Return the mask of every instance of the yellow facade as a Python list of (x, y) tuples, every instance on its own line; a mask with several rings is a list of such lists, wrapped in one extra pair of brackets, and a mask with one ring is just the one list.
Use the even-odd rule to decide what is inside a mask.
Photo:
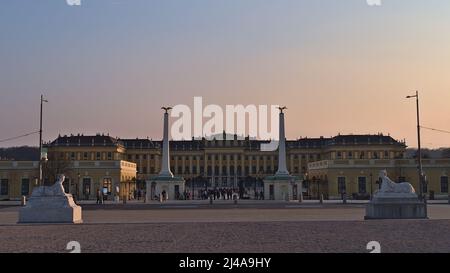
[[(112, 160), (110, 161), (71, 161), (70, 165), (65, 173), (66, 178), (63, 184), (67, 193), (72, 193), (77, 200), (96, 199), (97, 190), (105, 188), (109, 191), (107, 198), (111, 201), (117, 193), (121, 198), (125, 197), (128, 198), (135, 188), (136, 170), (136, 164), (129, 162), (118, 160)], [(0, 161), (0, 196), (0, 200), (18, 200), (23, 196), (29, 196), (34, 187), (38, 185), (38, 162), (30, 161)], [(116, 187), (119, 187), (119, 193), (116, 192)]]
[[(387, 169), (393, 179), (400, 177), (415, 184), (417, 180), (415, 163), (405, 157), (406, 144), (387, 135), (341, 135), (330, 138), (304, 138), (286, 141), (287, 167), (292, 175), (308, 178), (302, 189), (306, 198), (318, 198), (320, 192), (327, 198), (341, 198), (338, 188), (339, 180), (345, 180), (346, 194), (360, 198), (365, 196), (358, 187), (362, 182), (366, 182), (365, 195), (374, 191), (379, 170)], [(109, 188), (120, 185), (120, 196), (129, 195), (136, 188), (145, 190), (145, 182), (160, 172), (162, 142), (145, 139), (117, 139), (103, 135), (90, 136), (72, 135), (58, 137), (55, 141), (46, 144), (49, 160), (58, 160), (70, 162), (71, 166), (67, 172), (68, 190), (82, 199), (95, 199), (97, 189), (105, 185)], [(278, 151), (264, 152), (260, 150), (260, 145), (268, 142), (248, 139), (239, 139), (235, 136), (228, 140), (224, 134), (224, 140), (212, 140), (170, 141), (170, 159), (171, 169), (174, 174), (186, 180), (186, 190), (194, 192), (209, 188), (241, 188), (251, 196), (263, 190), (263, 179), (274, 174), (278, 167)], [(435, 159), (430, 161), (424, 160), (424, 168), (428, 175), (429, 185), (427, 192), (434, 191), (436, 197), (443, 197), (446, 193), (441, 190), (441, 179), (450, 171), (450, 161)], [(19, 168), (11, 166), (0, 170), (0, 177), (11, 177), (10, 198), (20, 198), (21, 177), (36, 177), (34, 166)], [(111, 197), (115, 195), (113, 190)]]
[[(330, 199), (341, 199), (343, 191), (349, 197), (362, 197), (365, 195), (373, 194), (379, 187), (379, 171), (386, 170), (389, 176), (393, 181), (400, 182), (410, 182), (419, 193), (419, 178), (417, 165), (417, 160), (411, 159), (395, 159), (387, 160), (383, 159), (361, 160), (342, 160), (328, 160), (311, 163), (309, 164), (308, 181), (312, 186), (313, 195), (323, 194)], [(447, 199), (449, 196), (449, 189), (450, 159), (422, 159), (424, 173), (426, 176), (426, 183), (423, 190), (426, 194), (428, 198), (437, 199)]]
[(22, 195), (29, 195), (32, 191), (34, 187), (38, 184), (37, 180), (38, 174), (38, 162), (26, 161), (17, 162), (13, 161), (0, 161), (0, 200), (20, 199)]

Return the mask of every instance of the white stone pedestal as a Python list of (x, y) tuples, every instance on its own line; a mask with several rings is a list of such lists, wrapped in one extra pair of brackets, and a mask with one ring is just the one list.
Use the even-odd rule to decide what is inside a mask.
[[(294, 192), (293, 190), (295, 185), (297, 188), (297, 201), (299, 196), (302, 191), (302, 182), (299, 177), (288, 175), (279, 176), (275, 175), (276, 176), (270, 176), (265, 178), (263, 182), (264, 182), (264, 196), (265, 200), (270, 200), (289, 201), (294, 199)], [(273, 194), (271, 194), (271, 188), (273, 188)]]
[(30, 198), (25, 207), (22, 207), (19, 212), (19, 223), (82, 223), (82, 212), (81, 207), (76, 205), (71, 194), (66, 194), (64, 191), (63, 183), (65, 179), (65, 175), (60, 175), (57, 182), (52, 186), (41, 186), (34, 189)]
[(380, 190), (376, 192), (371, 201), (366, 205), (366, 214), (365, 219), (427, 219), (427, 207), (425, 203), (419, 200), (412, 185), (408, 182), (396, 183), (387, 176), (386, 170), (381, 170), (379, 177), (381, 178), (382, 182)]
[(178, 191), (181, 197), (185, 190), (185, 180), (180, 177), (172, 177), (158, 176), (146, 181), (146, 187), (147, 193), (146, 200), (151, 201), (149, 200), (154, 200), (154, 196), (160, 196), (164, 191), (166, 194), (166, 198), (161, 201), (172, 200), (176, 200), (176, 192), (175, 190), (178, 186)]
[(408, 194), (410, 195), (391, 193), (393, 194), (385, 193), (379, 196), (375, 195), (371, 201), (367, 204), (366, 209), (366, 213), (365, 220), (372, 219), (427, 219), (427, 211), (426, 204), (420, 201), (415, 193)]
[(66, 194), (67, 195), (50, 196), (52, 195), (33, 196), (29, 199), (25, 207), (22, 207), (19, 212), (19, 223), (82, 223), (82, 211), (81, 207), (76, 205), (73, 200), (72, 195)]

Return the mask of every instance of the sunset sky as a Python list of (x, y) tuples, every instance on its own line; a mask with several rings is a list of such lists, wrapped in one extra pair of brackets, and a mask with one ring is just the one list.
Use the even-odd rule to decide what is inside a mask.
[[(364, 0), (83, 0), (80, 7), (68, 6), (65, 0), (3, 0), (0, 5), (0, 140), (38, 130), (39, 97), (42, 92), (50, 102), (45, 105), (45, 140), (52, 140), (60, 134), (83, 134), (107, 133), (124, 138), (147, 137), (160, 140), (162, 133), (162, 105), (193, 104), (193, 96), (202, 96), (205, 104), (244, 104), (287, 105), (286, 128), (288, 138), (330, 136), (349, 133), (360, 134), (384, 132), (398, 139), (406, 139), (408, 146), (416, 146), (415, 102), (404, 98), (419, 89), (421, 98), (422, 125), (450, 131), (450, 0), (384, 0), (381, 7), (370, 7)], [(423, 145), (430, 148), (450, 146), (450, 134), (423, 130)], [(0, 147), (19, 145), (38, 145), (38, 139), (36, 135), (9, 142), (0, 143)]]

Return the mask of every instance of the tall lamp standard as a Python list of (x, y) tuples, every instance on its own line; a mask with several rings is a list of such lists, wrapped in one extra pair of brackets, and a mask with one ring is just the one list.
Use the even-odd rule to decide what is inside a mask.
[(259, 196), (257, 192), (257, 179), (254, 177), (251, 178), (254, 180), (254, 188), (255, 196), (256, 198), (254, 199), (258, 199), (258, 195)]
[(42, 186), (43, 186), (43, 177), (42, 164), (43, 158), (42, 154), (43, 146), (42, 138), (43, 132), (43, 103), (48, 101), (44, 99), (43, 95), (41, 95), (40, 102), (40, 121), (39, 140), (39, 185)]
[(373, 175), (374, 174), (370, 173), (370, 182), (371, 190), (370, 199), (372, 199), (373, 193)]
[[(314, 175), (311, 180), (313, 187), (317, 188), (316, 187), (315, 183), (316, 185), (316, 179)], [(318, 200), (320, 198), (319, 193), (318, 194), (319, 190), (317, 187)]]
[[(141, 187), (140, 184), (141, 180), (139, 178), (139, 170), (136, 170), (136, 175), (134, 187), (134, 193), (135, 191), (137, 196), (138, 191), (138, 189), (139, 191)], [(135, 197), (134, 194), (133, 197)]]
[(320, 190), (320, 186), (321, 180), (319, 177), (317, 181), (318, 189), (318, 199), (320, 200), (321, 193)]
[(422, 157), (421, 148), (420, 127), (420, 121), (419, 100), (419, 94), (417, 90), (415, 95), (412, 95), (405, 97), (407, 98), (416, 98), (417, 121), (417, 129), (418, 149), (418, 156), (417, 154), (418, 160), (418, 166), (419, 186), (419, 197), (422, 201), (423, 199), (423, 178)]
[(197, 178), (193, 178), (191, 179), (192, 187), (192, 200), (195, 200), (195, 181), (196, 183), (195, 179)]
[(304, 173), (304, 178), (305, 184), (307, 191), (307, 193), (310, 200), (311, 198), (310, 184), (308, 178), (308, 173)]
[[(81, 174), (78, 172), (77, 176), (78, 180), (75, 188), (75, 199), (78, 199), (79, 192), (80, 182)], [(81, 198), (80, 199), (81, 201)]]

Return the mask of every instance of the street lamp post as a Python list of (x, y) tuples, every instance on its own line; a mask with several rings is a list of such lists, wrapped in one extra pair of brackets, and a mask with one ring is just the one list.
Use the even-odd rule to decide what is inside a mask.
[(192, 198), (191, 196), (192, 200), (195, 200), (195, 178), (194, 178), (190, 181), (192, 181)]
[(43, 145), (42, 139), (43, 131), (43, 103), (48, 101), (44, 99), (43, 95), (41, 95), (40, 102), (40, 120), (39, 139), (39, 185), (42, 186), (43, 186), (43, 177), (42, 164), (43, 159), (42, 155)]
[(321, 193), (320, 192), (320, 181), (321, 183), (320, 177), (317, 181), (318, 191), (318, 199), (320, 200)]
[(423, 177), (422, 158), (421, 147), (420, 126), (420, 121), (419, 100), (419, 94), (417, 90), (415, 95), (408, 96), (405, 98), (416, 98), (417, 121), (417, 131), (418, 147), (418, 151), (417, 155), (418, 159), (418, 166), (419, 186), (419, 197), (422, 201), (423, 199)]
[(307, 189), (307, 194), (309, 199), (311, 200), (311, 196), (310, 185), (308, 178), (308, 173), (304, 173), (304, 179), (305, 185)]
[(373, 193), (373, 175), (374, 174), (370, 173), (370, 182), (371, 190), (370, 199), (372, 199)]
[[(77, 176), (78, 180), (75, 188), (75, 199), (78, 199), (80, 183), (81, 174), (78, 172)], [(81, 198), (80, 199), (81, 201)]]
[[(140, 184), (141, 180), (139, 178), (139, 172), (140, 171), (136, 170), (136, 176), (134, 185), (133, 198), (135, 198), (138, 196), (138, 190), (140, 190), (141, 186)], [(134, 192), (136, 192), (136, 197), (135, 196)], [(138, 186), (139, 184), (139, 188)]]
[(257, 192), (257, 179), (253, 177), (252, 178), (254, 181), (254, 192), (255, 192), (254, 196), (257, 197), (254, 199), (258, 199), (259, 196)]

